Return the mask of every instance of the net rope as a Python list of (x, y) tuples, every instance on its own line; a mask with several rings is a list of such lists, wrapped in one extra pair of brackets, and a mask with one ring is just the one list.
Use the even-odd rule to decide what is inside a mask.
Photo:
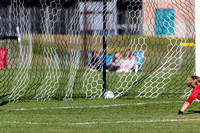
[(11, 0), (11, 5), (10, 10), (14, 11), (13, 12), (13, 17), (15, 21), (16, 19), (16, 27), (18, 38), (18, 43), (19, 51), (20, 51), (18, 59), (17, 59), (19, 63), (19, 67), (16, 73), (16, 76), (12, 84), (13, 87), (11, 91), (10, 90), (11, 95), (9, 97), (10, 100), (16, 100), (23, 96), (25, 93), (30, 80), (29, 74), (29, 70), (31, 66), (32, 54), (32, 38), (30, 28), (30, 12), (29, 12), (25, 9), (23, 5), (21, 0), (13, 0), (12, 2)]
[[(0, 67), (1, 71), (0, 84), (1, 89), (0, 94), (1, 100), (8, 99), (12, 101), (30, 99), (44, 100), (51, 99), (57, 99), (88, 98), (102, 97), (103, 93), (102, 86), (104, 82), (103, 79), (103, 60), (106, 60), (106, 90), (114, 92), (115, 98), (126, 96), (137, 98), (152, 98), (165, 97), (169, 98), (173, 97), (186, 98), (192, 91), (184, 85), (187, 77), (195, 74), (195, 51), (193, 35), (195, 31), (194, 20), (194, 10), (195, 4), (194, 0), (183, 1), (175, 0), (118, 0), (96, 1), (80, 0), (67, 3), (66, 1), (56, 0), (47, 0), (33, 1), (37, 4), (30, 5), (29, 1), (19, 0), (10, 0), (10, 2), (3, 0), (0, 3), (0, 43), (0, 56)], [(18, 40), (1, 38), (5, 36), (17, 36)], [(103, 48), (104, 38), (106, 42), (106, 50)], [(7, 61), (7, 66), (1, 63)], [(3, 55), (3, 50), (8, 53)], [(117, 65), (114, 59), (119, 61)], [(98, 70), (95, 69), (96, 65), (98, 65)], [(102, 58), (105, 53), (106, 57)], [(132, 68), (124, 68), (128, 66)]]
[(61, 75), (59, 64), (59, 59), (57, 53), (55, 46), (54, 48), (55, 43), (53, 35), (54, 35), (54, 28), (58, 18), (57, 17), (62, 7), (62, 6), (60, 3), (60, 1), (52, 0), (49, 1), (49, 3), (48, 5), (46, 0), (45, 1), (41, 1), (42, 6), (41, 13), (41, 17), (42, 21), (41, 25), (42, 31), (42, 40), (45, 44), (44, 46), (43, 57), (46, 75), (45, 76), (41, 87), (36, 91), (37, 95), (33, 98), (38, 99), (49, 99), (53, 96), (55, 91), (58, 89), (59, 85), (59, 79)]
[[(190, 34), (190, 37), (192, 33), (189, 33), (185, 27), (185, 26), (181, 25), (185, 22), (184, 21), (189, 21), (188, 18), (189, 20), (191, 16), (189, 14), (185, 14), (187, 12), (184, 12), (185, 18), (184, 19), (184, 20), (181, 17), (177, 16), (177, 20), (176, 24), (178, 25), (178, 28), (173, 30), (178, 30), (179, 31), (176, 37), (172, 35), (173, 36), (166, 38), (168, 39), (170, 43), (167, 46), (167, 53), (161, 62), (161, 65), (158, 70), (157, 70), (150, 75), (149, 78), (145, 79), (145, 83), (144, 86), (139, 89), (139, 93), (140, 93), (137, 97), (155, 98), (157, 97), (165, 91), (168, 87), (168, 83), (170, 83), (172, 79), (172, 76), (178, 72), (179, 68), (179, 63), (180, 58), (182, 61), (183, 59), (182, 55), (186, 53), (187, 48), (186, 46), (182, 46), (178, 43), (178, 39), (179, 40), (184, 43), (186, 43), (188, 39), (188, 36), (185, 36)], [(166, 19), (169, 19), (169, 21), (164, 20), (163, 23), (168, 23), (166, 24), (165, 25), (165, 29), (166, 27), (168, 33), (166, 34), (170, 34), (170, 30), (168, 29), (172, 28), (173, 29), (173, 25), (171, 25), (172, 21), (171, 18), (172, 14), (170, 13), (169, 13)], [(169, 7), (180, 6), (182, 5), (177, 5), (176, 2), (171, 1), (173, 2), (169, 3), (171, 2), (165, 2), (166, 6)], [(176, 10), (179, 12), (181, 12), (182, 8)], [(193, 23), (192, 29), (194, 32), (194, 25)], [(186, 6), (186, 11), (188, 10)], [(184, 47), (182, 50), (181, 47)], [(148, 6), (147, 9), (145, 10), (148, 10)], [(180, 51), (181, 52), (181, 56), (180, 53)]]

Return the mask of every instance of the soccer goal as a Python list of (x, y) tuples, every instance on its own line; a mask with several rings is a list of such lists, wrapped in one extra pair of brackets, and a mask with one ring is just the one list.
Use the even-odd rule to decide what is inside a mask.
[[(194, 44), (195, 22), (199, 23), (195, 16), (195, 0), (100, 0), (71, 0), (67, 1), (57, 0), (9, 0), (0, 2), (0, 82), (0, 94), (1, 100), (8, 99), (12, 101), (19, 100), (33, 99), (40, 100), (54, 99), (89, 98), (101, 98), (106, 91), (112, 91), (115, 98), (126, 96), (136, 98), (170, 98), (177, 97), (182, 98), (187, 97), (191, 90), (185, 86), (185, 81), (187, 77), (199, 73), (195, 67), (199, 68), (198, 43), (199, 38), (197, 37), (195, 46), (187, 46), (187, 44)], [(199, 35), (198, 29), (196, 29), (196, 36)]]

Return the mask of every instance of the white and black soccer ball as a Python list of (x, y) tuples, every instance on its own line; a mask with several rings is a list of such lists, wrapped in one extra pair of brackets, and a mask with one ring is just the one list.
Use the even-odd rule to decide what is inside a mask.
[(104, 98), (106, 99), (110, 99), (114, 98), (114, 93), (112, 91), (108, 91), (104, 93)]

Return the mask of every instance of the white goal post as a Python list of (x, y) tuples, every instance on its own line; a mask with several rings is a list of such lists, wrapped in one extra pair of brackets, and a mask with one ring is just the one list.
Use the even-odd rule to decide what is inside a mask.
[(200, 76), (200, 17), (199, 19), (198, 15), (200, 11), (200, 7), (199, 9), (200, 5), (200, 1), (199, 0), (195, 0), (195, 35), (196, 39), (195, 42), (196, 40), (195, 44), (196, 42), (195, 51), (195, 56), (196, 54), (195, 59), (196, 75), (199, 76)]

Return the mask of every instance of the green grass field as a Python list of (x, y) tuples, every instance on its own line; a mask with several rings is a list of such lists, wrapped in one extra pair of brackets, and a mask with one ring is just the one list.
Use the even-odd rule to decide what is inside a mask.
[(103, 99), (77, 99), (64, 101), (60, 101), (54, 100), (43, 102), (32, 101), (11, 103), (0, 107), (0, 118), (1, 116), (0, 124), (0, 131), (4, 133), (9, 133), (13, 132), (18, 133), (31, 133), (58, 132), (75, 133), (79, 132), (88, 133), (99, 133), (103, 132), (116, 133), (121, 132), (125, 133), (130, 132), (141, 133), (145, 132), (150, 133), (181, 132), (198, 132), (199, 129), (200, 131), (199, 122), (200, 105), (197, 101), (193, 102), (183, 115), (177, 115), (178, 111), (184, 102), (183, 99), (135, 99), (131, 98), (127, 99), (126, 98), (120, 99)]

